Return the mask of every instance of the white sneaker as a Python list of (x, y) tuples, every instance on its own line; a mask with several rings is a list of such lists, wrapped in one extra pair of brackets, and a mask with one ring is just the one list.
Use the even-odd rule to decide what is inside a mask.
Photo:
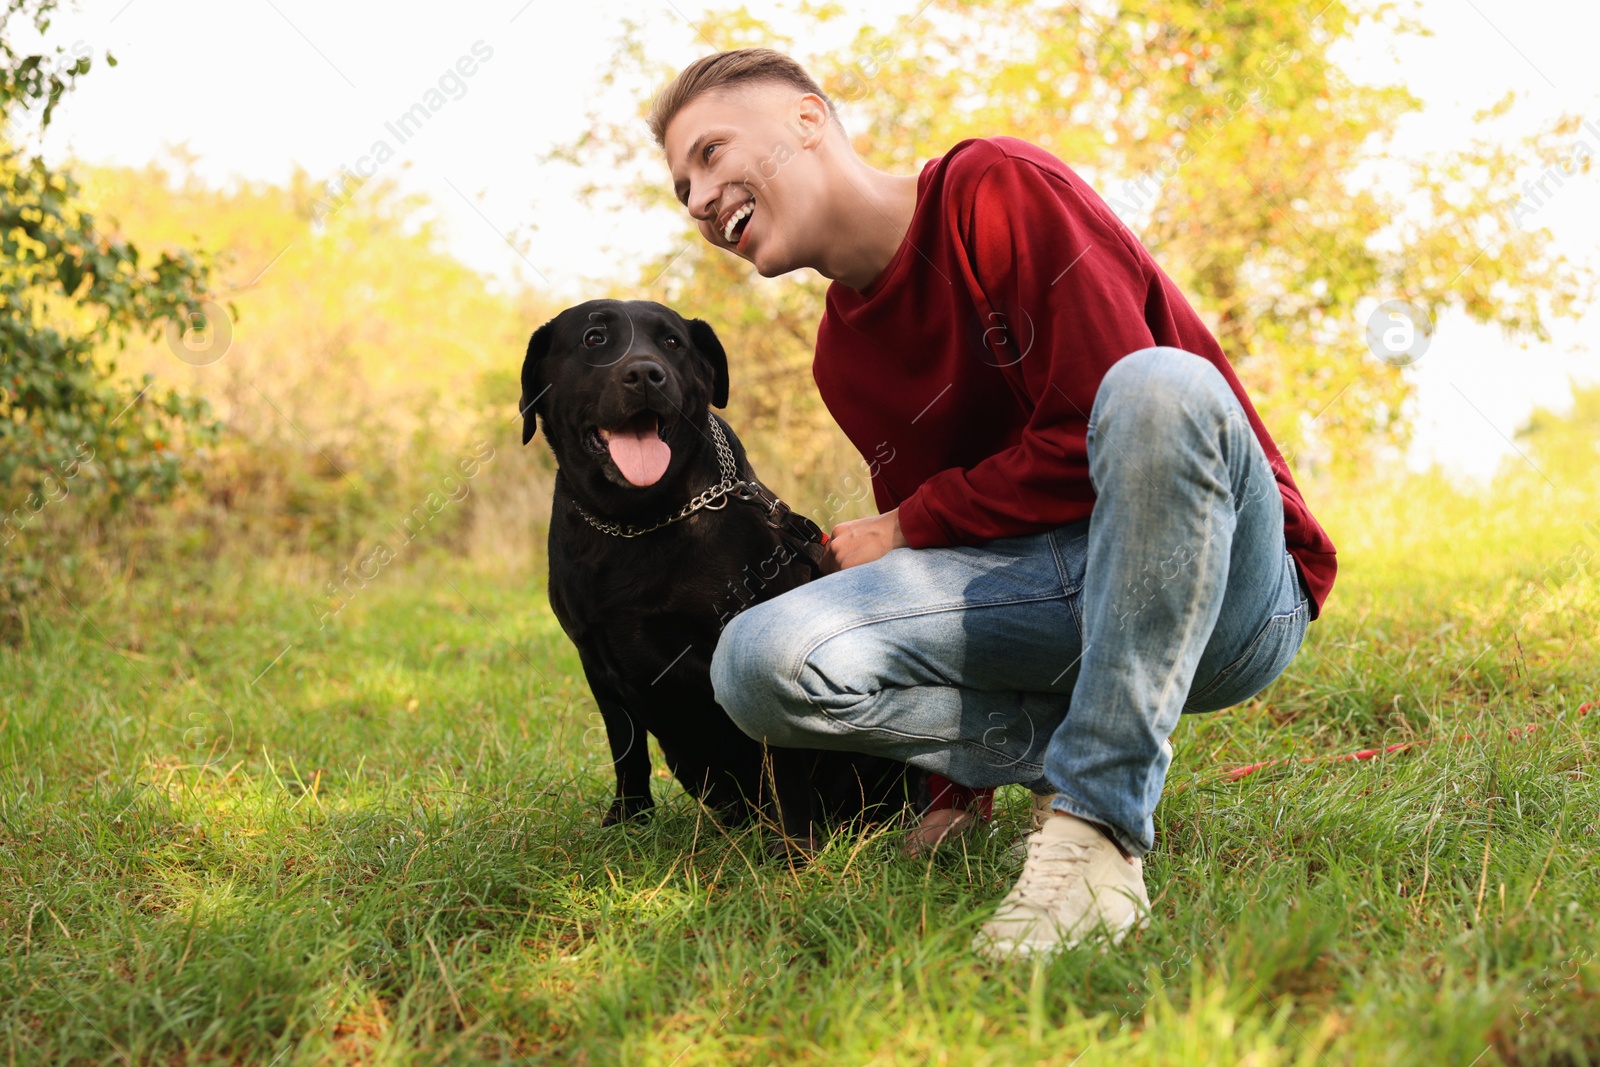
[(1057, 813), (1048, 818), (1043, 828), (1029, 837), (1027, 861), (1014, 887), (976, 937), (972, 947), (980, 954), (996, 961), (1047, 954), (1074, 946), (1103, 928), (1114, 945), (1130, 930), (1148, 922), (1149, 904), (1140, 860), (1127, 861), (1115, 844), (1093, 825), (1075, 817)]

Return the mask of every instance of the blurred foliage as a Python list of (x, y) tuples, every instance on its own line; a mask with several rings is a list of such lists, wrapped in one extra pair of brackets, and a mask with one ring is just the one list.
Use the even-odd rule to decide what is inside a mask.
[[(36, 52), (15, 46), (13, 32), (18, 21), (30, 23), (36, 33), (43, 35), (49, 29), (52, 16), (59, 6), (58, 0), (6, 0), (0, 14), (0, 101), (8, 124), (21, 112), (36, 113), (40, 127), (48, 126), (63, 94), (91, 69), (92, 60), (80, 42), (70, 49), (58, 46), (48, 51)], [(116, 66), (115, 58), (107, 54), (107, 65)]]
[[(4, 556), (0, 556), (0, 637), (25, 635), (37, 600), (78, 597), (141, 566), (178, 563), (220, 553), (301, 555), (325, 572), (330, 601), (311, 605), (311, 619), (339, 607), (363, 561), (444, 545), (517, 562), (531, 556), (547, 509), (553, 464), (542, 448), (520, 449), (517, 374), (527, 335), (556, 308), (528, 292), (505, 292), (448, 254), (426, 198), (402, 195), (392, 174), (331, 193), (302, 170), (281, 184), (237, 180), (220, 189), (196, 178), (193, 158), (180, 148), (144, 168), (49, 166), (0, 140), (0, 301), (0, 501), (5, 504)], [(6, 130), (46, 121), (60, 95), (92, 62), (77, 51), (26, 55), (1, 33)], [(47, 32), (52, 2), (11, 0), (10, 16), (27, 16), (38, 34)]]
[[(1006, 134), (1036, 142), (1082, 173), (1135, 231), (1216, 332), (1280, 446), (1302, 472), (1361, 469), (1377, 450), (1405, 442), (1410, 381), (1367, 349), (1364, 316), (1379, 300), (1404, 299), (1437, 317), (1449, 309), (1503, 328), (1507, 335), (1546, 339), (1552, 317), (1575, 317), (1594, 291), (1594, 278), (1551, 250), (1548, 231), (1515, 224), (1516, 176), (1533, 161), (1553, 162), (1570, 144), (1576, 116), (1520, 140), (1493, 137), (1493, 124), (1514, 106), (1510, 97), (1478, 117), (1488, 135), (1446, 155), (1407, 155), (1400, 124), (1421, 102), (1401, 86), (1356, 84), (1334, 60), (1359, 32), (1392, 36), (1427, 32), (1389, 3), (1151, 0), (1082, 4), (1016, 0), (933, 0), (886, 29), (864, 28), (841, 50), (799, 57), (838, 103), (858, 154), (874, 165), (904, 174), (965, 138)], [(612, 123), (596, 108), (583, 135), (552, 157), (618, 177), (590, 191), (596, 201), (676, 213), (684, 223), (680, 244), (640, 272), (650, 294), (692, 309), (721, 328), (734, 365), (735, 403), (756, 433), (792, 441), (789, 476), (812, 474), (829, 448), (849, 448), (828, 421), (807, 374), (826, 283), (807, 270), (772, 284), (699, 238), (672, 197), (665, 168), (641, 121)], [(606, 77), (606, 92), (632, 94), (642, 112), (679, 65), (660, 58), (662, 34), (638, 20), (624, 25)], [(711, 12), (692, 25), (699, 51), (759, 45), (793, 51), (793, 40), (742, 8)], [(800, 4), (792, 18), (812, 29), (843, 17), (838, 4)]]
[[(86, 210), (74, 178), (22, 153), (0, 132), (0, 513), (0, 634), (20, 621), (26, 600), (40, 593), (45, 559), (66, 567), (74, 559), (37, 519), (50, 507), (72, 496), (84, 507), (115, 511), (131, 500), (159, 499), (169, 495), (181, 479), (183, 454), (212, 440), (217, 432), (203, 401), (170, 389), (156, 389), (152, 380), (129, 381), (103, 353), (197, 313), (214, 263), (182, 247), (168, 246), (152, 257)], [(7, 31), (17, 17), (31, 20), (37, 32), (47, 30), (54, 0), (10, 0), (0, 18), (0, 111), (4, 132), (19, 129), (30, 119), (47, 126), (61, 94), (91, 67), (88, 55), (19, 51)]]
[[(143, 168), (79, 168), (86, 195), (147, 241), (178, 241), (197, 233), (227, 257), (217, 287), (232, 309), (230, 346), (216, 362), (194, 367), (173, 358), (164, 344), (129, 344), (127, 362), (206, 398), (226, 421), (227, 430), (201, 474), (197, 490), (178, 501), (175, 534), (187, 551), (216, 550), (228, 543), (260, 553), (319, 554), (358, 560), (383, 543), (392, 555), (426, 526), (429, 540), (442, 545), (446, 532), (469, 534), (482, 507), (516, 514), (517, 520), (487, 522), (495, 543), (480, 546), (492, 554), (525, 555), (547, 504), (551, 462), (541, 448), (520, 449), (517, 376), (527, 335), (556, 308), (530, 291), (506, 292), (450, 255), (426, 198), (402, 193), (393, 177), (374, 177), (330, 213), (316, 211), (327, 191), (302, 170), (283, 183), (236, 180), (223, 189), (199, 180), (186, 153), (176, 150)], [(450, 500), (446, 509), (424, 507), (428, 501)], [(463, 462), (480, 472), (462, 478)]]
[[(1596, 471), (1600, 469), (1600, 383), (1587, 385), (1574, 384), (1572, 409), (1566, 412), (1556, 412), (1542, 408), (1534, 410), (1516, 436), (1521, 445), (1531, 453), (1531, 460), (1544, 475), (1559, 484), (1587, 485), (1594, 483)], [(1593, 521), (1600, 522), (1600, 516), (1594, 516)]]

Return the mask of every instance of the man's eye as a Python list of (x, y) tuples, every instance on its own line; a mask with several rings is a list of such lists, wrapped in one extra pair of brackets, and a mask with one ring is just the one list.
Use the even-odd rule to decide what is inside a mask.
[(604, 344), (606, 340), (606, 334), (604, 330), (597, 328), (591, 328), (583, 335), (583, 343), (585, 347), (591, 348)]
[(681, 341), (675, 335), (667, 335), (663, 340), (662, 345), (669, 350), (678, 350), (681, 346)]
[(714, 143), (705, 146), (702, 153), (703, 162), (709, 162), (713, 151), (721, 145)]

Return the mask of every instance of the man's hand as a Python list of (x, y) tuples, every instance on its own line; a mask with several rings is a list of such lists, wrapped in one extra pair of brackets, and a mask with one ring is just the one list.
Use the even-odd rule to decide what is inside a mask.
[(909, 546), (901, 530), (896, 509), (873, 517), (848, 521), (835, 526), (831, 534), (821, 566), (824, 574), (874, 561), (892, 549)]

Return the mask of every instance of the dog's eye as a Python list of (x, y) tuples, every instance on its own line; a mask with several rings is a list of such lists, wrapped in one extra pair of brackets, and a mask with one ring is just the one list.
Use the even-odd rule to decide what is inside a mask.
[(662, 344), (665, 348), (676, 351), (682, 347), (681, 341), (675, 335), (667, 335), (663, 340)]
[(606, 340), (606, 334), (604, 330), (597, 328), (590, 328), (583, 336), (583, 343), (585, 347), (595, 347), (604, 344)]

